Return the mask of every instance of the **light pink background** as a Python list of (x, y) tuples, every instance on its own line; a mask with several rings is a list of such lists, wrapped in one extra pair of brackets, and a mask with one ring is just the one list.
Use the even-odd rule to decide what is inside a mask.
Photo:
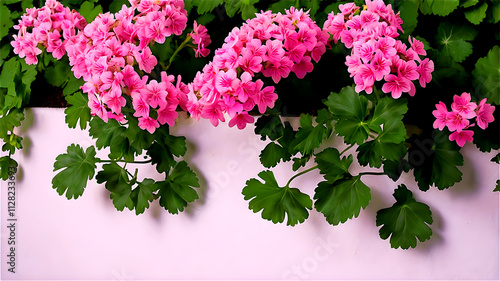
[[(53, 164), (57, 155), (65, 152), (68, 145), (76, 142), (85, 148), (94, 143), (85, 131), (67, 128), (62, 109), (27, 109), (27, 118), (20, 133), (25, 139), (25, 149), (15, 155), (21, 167), (16, 184), (16, 215), (18, 219), (16, 233), (16, 274), (7, 272), (6, 185), (2, 181), (1, 202), (1, 280), (17, 279), (26, 280), (89, 279), (93, 280), (178, 279), (437, 279), (499, 279), (499, 194), (491, 192), (499, 175), (498, 165), (489, 161), (496, 153), (481, 154), (471, 144), (464, 147), (463, 181), (448, 190), (440, 191), (434, 188), (425, 193), (420, 191), (409, 174), (396, 183), (382, 176), (364, 176), (363, 181), (371, 188), (372, 200), (358, 218), (336, 227), (329, 225), (321, 214), (312, 209), (306, 223), (293, 227), (273, 224), (250, 211), (241, 193), (246, 181), (264, 169), (257, 158), (265, 144), (253, 132), (253, 125), (241, 131), (223, 124), (215, 128), (206, 121), (195, 122), (184, 117), (173, 130), (174, 134), (185, 135), (189, 141), (187, 160), (203, 180), (199, 193), (203, 196), (186, 212), (172, 216), (155, 204), (140, 217), (129, 211), (119, 212), (115, 210), (103, 185), (98, 185), (94, 180), (89, 183), (82, 197), (70, 201), (60, 196), (51, 187)], [(391, 249), (388, 241), (379, 238), (375, 220), (377, 210), (393, 205), (392, 193), (398, 183), (405, 183), (417, 199), (428, 204), (432, 208), (434, 221), (432, 239), (409, 251)], [(292, 185), (311, 195), (322, 176), (314, 172), (296, 179)], [(289, 164), (281, 164), (274, 170), (279, 184), (284, 185), (292, 174)], [(153, 169), (140, 169), (140, 176), (160, 179)], [(352, 173), (368, 170), (354, 167)], [(102, 151), (97, 154), (103, 157), (107, 154)]]

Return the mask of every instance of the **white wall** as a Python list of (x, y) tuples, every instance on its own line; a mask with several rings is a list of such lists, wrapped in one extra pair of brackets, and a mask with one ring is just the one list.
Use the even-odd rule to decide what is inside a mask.
[[(375, 220), (377, 210), (393, 205), (392, 193), (397, 184), (385, 177), (367, 175), (363, 180), (372, 189), (372, 202), (357, 218), (337, 227), (330, 226), (319, 213), (313, 210), (306, 222), (295, 227), (275, 225), (249, 210), (241, 194), (245, 181), (263, 171), (257, 156), (265, 145), (253, 132), (252, 125), (241, 131), (223, 124), (215, 128), (205, 121), (197, 122), (183, 118), (173, 132), (186, 136), (190, 143), (187, 160), (205, 180), (200, 192), (206, 195), (186, 212), (176, 216), (171, 215), (156, 204), (139, 217), (127, 210), (123, 212), (116, 211), (103, 186), (91, 181), (82, 197), (70, 201), (60, 196), (51, 187), (54, 160), (57, 155), (65, 152), (68, 145), (75, 142), (86, 148), (93, 143), (86, 131), (68, 129), (65, 123), (63, 110), (38, 108), (27, 111), (28, 116), (21, 134), (25, 139), (25, 149), (14, 156), (21, 166), (16, 183), (16, 274), (8, 273), (6, 183), (2, 182), (1, 205), (1, 279), (53, 279), (131, 280), (138, 279), (413, 279), (499, 279), (499, 194), (491, 192), (499, 175), (498, 165), (488, 161), (497, 153), (483, 154), (477, 152), (474, 146), (468, 144), (463, 149), (465, 164), (461, 169), (464, 174), (463, 181), (448, 190), (440, 191), (434, 188), (425, 193), (419, 191), (411, 176), (406, 174), (399, 183), (405, 183), (417, 199), (428, 204), (432, 208), (434, 221), (432, 239), (409, 251), (391, 249), (388, 241), (379, 238)], [(317, 173), (311, 173), (297, 179), (292, 185), (312, 195), (316, 184), (322, 177)], [(289, 164), (281, 164), (274, 170), (279, 182), (283, 185), (292, 174)], [(153, 169), (139, 171), (145, 177), (158, 177)]]

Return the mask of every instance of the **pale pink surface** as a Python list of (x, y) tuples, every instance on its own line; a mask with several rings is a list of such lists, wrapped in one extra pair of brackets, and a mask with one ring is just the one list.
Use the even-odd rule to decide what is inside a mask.
[[(141, 216), (128, 211), (120, 212), (115, 210), (103, 185), (91, 181), (82, 197), (70, 201), (60, 196), (51, 187), (54, 158), (65, 151), (68, 145), (75, 142), (86, 148), (93, 143), (87, 132), (67, 128), (62, 109), (28, 109), (24, 128), (20, 133), (25, 139), (25, 149), (14, 156), (22, 166), (16, 182), (17, 252), (16, 274), (7, 273), (6, 247), (6, 186), (2, 181), (1, 200), (1, 279), (31, 279), (57, 280), (88, 279), (92, 280), (179, 279), (449, 279), (499, 279), (499, 194), (491, 192), (499, 175), (498, 165), (488, 161), (497, 153), (481, 154), (468, 142), (463, 149), (465, 164), (461, 169), (464, 173), (463, 182), (443, 192), (434, 188), (422, 193), (408, 174), (397, 183), (405, 183), (418, 199), (432, 207), (434, 221), (432, 239), (408, 251), (391, 249), (388, 241), (380, 240), (375, 222), (376, 211), (394, 204), (392, 194), (396, 184), (386, 177), (368, 176), (362, 178), (372, 191), (372, 201), (358, 218), (336, 227), (330, 226), (322, 215), (313, 210), (306, 222), (293, 228), (282, 225), (275, 225), (249, 210), (240, 192), (246, 180), (264, 170), (257, 157), (264, 145), (253, 132), (253, 124), (241, 130), (225, 126), (213, 127), (208, 120), (182, 119), (172, 133), (186, 136), (189, 142), (187, 160), (203, 178), (201, 190), (202, 199), (183, 214), (172, 216), (155, 204)], [(311, 173), (295, 180), (291, 185), (311, 194), (321, 177), (318, 173)], [(275, 170), (278, 182), (283, 185), (292, 174), (289, 164), (280, 164)], [(153, 169), (139, 172), (141, 176), (159, 178)], [(367, 169), (357, 167), (353, 172)], [(101, 151), (98, 155), (103, 157), (107, 154)]]

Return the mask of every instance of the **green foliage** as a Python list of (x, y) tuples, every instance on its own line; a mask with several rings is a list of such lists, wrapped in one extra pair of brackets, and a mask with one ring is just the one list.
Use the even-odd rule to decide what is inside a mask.
[(272, 171), (263, 171), (257, 175), (265, 181), (263, 182), (256, 179), (251, 179), (247, 181), (245, 186), (242, 191), (245, 200), (250, 200), (249, 207), (255, 213), (262, 210), (262, 219), (270, 220), (274, 223), (283, 223), (286, 213), (287, 219), (287, 225), (293, 226), (306, 220), (309, 214), (307, 209), (312, 210), (312, 201), (308, 195), (301, 192), (298, 188), (280, 187), (277, 182)]
[(486, 16), (486, 12), (488, 8), (488, 5), (486, 1), (485, 1), (480, 5), (464, 12), (466, 18), (472, 23), (476, 25), (480, 24), (484, 19)]
[(71, 144), (67, 149), (67, 153), (58, 156), (54, 165), (54, 171), (61, 170), (54, 177), (52, 181), (53, 188), (56, 189), (59, 195), (66, 193), (66, 197), (69, 199), (73, 198), (75, 199), (82, 195), (86, 186), (88, 180), (92, 179), (94, 175), (96, 167), (96, 162), (100, 161), (96, 156), (95, 148), (91, 146), (84, 151), (80, 145)]
[(368, 205), (371, 199), (370, 188), (365, 185), (360, 179), (361, 176), (357, 176), (339, 180), (333, 183), (326, 181), (320, 182), (315, 190), (314, 200), (315, 198), (315, 208), (325, 216), (328, 223), (335, 225), (346, 222), (347, 220), (358, 216), (362, 208), (365, 209)]
[(178, 214), (178, 212), (182, 212), (188, 203), (194, 202), (199, 197), (194, 187), (200, 187), (198, 179), (195, 173), (190, 169), (185, 161), (181, 161), (174, 166), (165, 181), (156, 182), (156, 187), (159, 191), (158, 193), (160, 197), (159, 204), (172, 214)]
[(353, 161), (353, 157), (351, 154), (347, 157), (340, 158), (340, 154), (338, 150), (334, 148), (328, 148), (317, 154), (316, 153), (315, 161), (318, 165), (320, 172), (328, 182), (332, 183), (338, 180), (343, 178), (347, 175), (350, 175), (348, 170)]
[(448, 22), (443, 22), (439, 25), (436, 36), (436, 40), (440, 47), (440, 51), (442, 55), (450, 56), (455, 62), (463, 62), (468, 56), (472, 54), (473, 50), (473, 45), (469, 42), (473, 41), (477, 34), (476, 30), (470, 26), (466, 25), (462, 25), (452, 24)]
[(362, 144), (367, 139), (370, 130), (365, 119), (367, 117), (368, 109), (368, 99), (364, 96), (356, 93), (352, 87), (344, 87), (339, 94), (333, 93), (330, 95), (325, 103), (336, 120), (335, 127), (337, 134), (344, 137), (344, 142), (348, 144)]
[(492, 48), (488, 53), (486, 57), (481, 58), (476, 62), (475, 67), (472, 73), (474, 78), (473, 83), (475, 87), (482, 97), (486, 97), (489, 103), (493, 103), (500, 106), (500, 47), (497, 45)]
[(6, 181), (10, 176), (12, 169), (17, 169), (18, 165), (18, 163), (13, 159), (9, 156), (4, 156), (0, 157), (0, 178), (4, 181)]
[(80, 93), (74, 93), (76, 94), (66, 96), (67, 102), (71, 105), (65, 109), (65, 121), (68, 125), (68, 127), (72, 128), (76, 128), (78, 122), (82, 130), (86, 129), (87, 125), (91, 119), (91, 115), (90, 110), (88, 106), (88, 99), (87, 95)]
[(391, 207), (379, 210), (377, 213), (376, 222), (377, 226), (382, 226), (379, 231), (380, 237), (384, 239), (390, 238), (391, 247), (396, 249), (400, 247), (403, 249), (415, 248), (417, 243), (417, 237), (420, 242), (423, 242), (431, 237), (432, 231), (429, 226), (433, 221), (431, 212), (429, 208), (426, 204), (418, 202), (413, 198), (412, 192), (407, 189), (405, 185), (401, 185), (395, 190), (393, 195), (396, 201)]
[[(435, 130), (436, 134), (434, 138), (433, 147), (427, 151), (421, 152), (421, 161), (414, 164), (414, 175), (420, 189), (424, 191), (429, 189), (430, 186), (434, 184), (439, 189), (445, 189), (451, 187), (457, 182), (461, 181), (462, 177), (462, 173), (457, 167), (463, 165), (463, 158), (459, 151), (459, 147), (455, 143), (448, 140), (448, 137), (445, 132)], [(414, 149), (410, 149), (410, 156), (413, 151), (417, 151)]]

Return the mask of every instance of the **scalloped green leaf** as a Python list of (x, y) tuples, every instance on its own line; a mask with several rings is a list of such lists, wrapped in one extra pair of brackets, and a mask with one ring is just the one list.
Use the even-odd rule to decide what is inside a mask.
[(164, 207), (170, 214), (177, 214), (183, 211), (188, 204), (199, 198), (198, 194), (194, 188), (200, 187), (198, 179), (196, 175), (189, 167), (185, 161), (181, 161), (174, 166), (171, 172), (165, 181), (156, 182), (156, 187), (159, 191), (158, 193), (160, 197), (159, 202), (160, 206)]
[(340, 158), (340, 154), (338, 150), (334, 148), (328, 148), (315, 155), (315, 161), (318, 165), (320, 172), (328, 182), (332, 183), (342, 178), (347, 174), (349, 174), (348, 170), (353, 161), (353, 157), (351, 154), (347, 157)]
[(472, 72), (473, 78), (473, 84), (477, 92), (481, 94), (481, 98), (486, 97), (489, 103), (500, 105), (500, 47), (497, 45), (492, 48), (485, 57), (478, 59), (475, 65), (475, 68)]
[(361, 176), (357, 176), (351, 178), (339, 180), (333, 183), (327, 182), (320, 182), (315, 190), (314, 200), (315, 198), (316, 200), (314, 205), (316, 210), (322, 213), (330, 224), (335, 225), (346, 222), (348, 219), (357, 218), (361, 210), (367, 207), (371, 199), (370, 188), (361, 181)]
[(428, 226), (433, 223), (432, 214), (430, 209), (426, 204), (416, 201), (413, 197), (412, 192), (407, 189), (405, 185), (401, 185), (395, 190), (393, 195), (396, 201), (391, 207), (379, 210), (376, 217), (376, 225), (381, 227), (379, 231), (379, 235), (383, 240), (390, 238), (391, 247), (396, 249), (398, 248), (407, 249), (411, 247), (415, 248), (417, 244), (417, 239), (421, 242), (430, 239), (433, 230)]
[(79, 122), (81, 130), (85, 130), (91, 118), (90, 108), (88, 106), (88, 98), (86, 94), (79, 93), (75, 93), (72, 95), (67, 95), (65, 98), (70, 106), (64, 110), (65, 116), (65, 121), (68, 125), (69, 128), (75, 128)]
[(486, 16), (486, 12), (488, 8), (488, 4), (484, 1), (479, 7), (475, 7), (472, 9), (465, 11), (464, 14), (467, 20), (472, 23), (476, 25), (480, 24), (484, 19)]
[(1, 157), (0, 158), (0, 178), (5, 181), (9, 178), (10, 174), (12, 169), (15, 168), (17, 172), (18, 163), (13, 159), (9, 156), (3, 156)]
[(276, 224), (284, 222), (286, 214), (287, 220), (287, 225), (293, 226), (304, 221), (308, 218), (309, 214), (308, 210), (312, 210), (312, 201), (308, 195), (303, 193), (298, 188), (280, 187), (277, 182), (272, 171), (263, 171), (257, 175), (265, 181), (263, 182), (253, 178), (247, 181), (245, 186), (242, 191), (245, 200), (249, 200), (249, 209), (256, 213), (262, 210), (262, 218), (271, 221)]
[(96, 152), (94, 146), (90, 146), (84, 151), (80, 145), (71, 144), (67, 149), (67, 153), (58, 155), (54, 164), (54, 171), (60, 170), (54, 177), (52, 180), (52, 185), (59, 195), (66, 193), (66, 198), (69, 199), (73, 198), (75, 199), (82, 195), (86, 186), (88, 180), (92, 179), (94, 175), (96, 167), (96, 163), (100, 159), (96, 157)]
[(115, 162), (110, 163), (102, 165), (102, 170), (97, 173), (96, 178), (98, 184), (105, 183), (105, 187), (110, 193), (110, 199), (112, 199), (113, 204), (118, 211), (123, 211), (126, 206), (129, 210), (134, 210), (134, 204), (130, 197), (132, 190), (132, 186), (136, 183), (130, 180), (126, 170)]
[(441, 53), (443, 55), (448, 55), (452, 57), (454, 61), (459, 62), (463, 62), (468, 56), (472, 54), (473, 50), (473, 45), (467, 41), (473, 41), (477, 34), (476, 30), (470, 26), (464, 25), (452, 24), (448, 22), (442, 22), (439, 26), (437, 31), (436, 38), (436, 42), (439, 44)]

